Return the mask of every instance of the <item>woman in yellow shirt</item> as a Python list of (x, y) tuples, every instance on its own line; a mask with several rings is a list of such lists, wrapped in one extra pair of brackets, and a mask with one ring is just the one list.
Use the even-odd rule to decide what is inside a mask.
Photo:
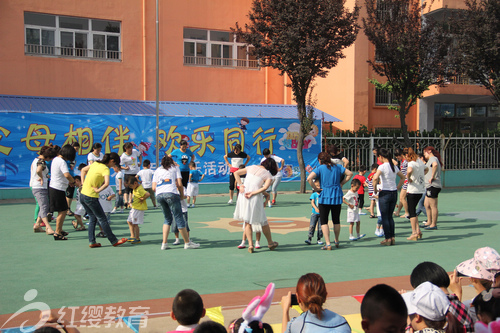
[(81, 178), (83, 183), (82, 190), (80, 194), (80, 201), (89, 216), (89, 225), (88, 229), (89, 245), (90, 248), (100, 247), (101, 243), (96, 243), (95, 234), (96, 221), (100, 224), (109, 241), (114, 246), (118, 246), (126, 242), (126, 237), (118, 240), (112, 231), (109, 225), (105, 214), (99, 202), (99, 193), (109, 186), (110, 168), (120, 165), (120, 158), (118, 154), (114, 153), (104, 155), (103, 159), (89, 165), (81, 170)]

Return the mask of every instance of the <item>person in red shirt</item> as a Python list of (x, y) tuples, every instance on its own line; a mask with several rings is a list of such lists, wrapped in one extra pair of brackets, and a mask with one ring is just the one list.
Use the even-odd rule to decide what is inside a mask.
[(362, 212), (362, 210), (364, 206), (364, 188), (368, 186), (366, 182), (365, 174), (366, 172), (366, 168), (364, 165), (360, 165), (358, 171), (358, 175), (354, 176), (354, 179), (357, 179), (361, 182), (361, 186), (359, 187), (358, 194), (359, 206), (358, 204), (359, 210), (359, 215), (366, 215), (366, 213)]

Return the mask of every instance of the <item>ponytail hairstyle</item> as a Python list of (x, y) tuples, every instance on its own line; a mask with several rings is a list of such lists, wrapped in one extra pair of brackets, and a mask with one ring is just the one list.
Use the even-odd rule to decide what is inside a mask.
[(167, 155), (166, 155), (162, 158), (161, 162), (161, 166), (165, 169), (167, 170), (168, 169), (173, 165), (174, 165), (174, 162), (172, 158)]
[(413, 148), (404, 148), (407, 149), (407, 159), (410, 161), (417, 161), (418, 157), (418, 155), (414, 152)]
[(392, 155), (389, 149), (382, 148), (378, 150), (378, 156), (380, 156), (386, 159), (387, 159), (392, 171), (395, 172), (395, 168), (393, 163), (392, 160)]
[(442, 159), (440, 154), (434, 147), (430, 146), (424, 148), (424, 152), (430, 153), (437, 158), (442, 168), (443, 164)]
[(102, 160), (100, 160), (96, 161), (96, 162), (108, 165), (110, 161), (114, 161), (116, 167), (120, 165), (120, 158), (118, 154), (113, 152), (111, 153), (104, 154), (104, 156)]
[(320, 320), (322, 319), (323, 311), (322, 305), (325, 303), (327, 295), (326, 285), (323, 279), (319, 274), (313, 273), (309, 273), (300, 277), (296, 287), (296, 292), (298, 301), (303, 304), (306, 309), (317, 316)]
[(318, 154), (318, 161), (322, 164), (327, 165), (328, 169), (331, 169), (332, 163), (330, 154), (326, 152), (322, 152)]

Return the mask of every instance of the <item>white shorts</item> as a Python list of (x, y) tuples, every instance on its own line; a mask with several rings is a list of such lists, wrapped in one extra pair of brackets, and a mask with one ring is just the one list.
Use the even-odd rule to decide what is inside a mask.
[(198, 183), (194, 183), (190, 182), (187, 187), (187, 196), (192, 197), (198, 196), (199, 190), (199, 185)]
[(356, 209), (352, 211), (350, 210), (347, 211), (347, 222), (350, 223), (358, 222), (360, 221), (358, 208), (354, 208)]
[(136, 225), (143, 224), (144, 222), (144, 210), (139, 210), (132, 208), (126, 221)]

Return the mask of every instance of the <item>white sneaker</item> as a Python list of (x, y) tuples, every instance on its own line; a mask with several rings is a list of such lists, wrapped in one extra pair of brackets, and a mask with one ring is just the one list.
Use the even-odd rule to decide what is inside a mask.
[(195, 249), (200, 247), (200, 244), (192, 242), (191, 240), (189, 243), (185, 243), (184, 245), (184, 249)]
[(191, 204), (191, 208), (194, 208), (195, 206), (195, 204)]
[(256, 241), (255, 244), (255, 249), (260, 249), (261, 248), (260, 243)]
[(228, 202), (228, 204), (233, 204), (233, 200), (231, 198)]
[(161, 248), (161, 250), (165, 250), (170, 248), (168, 245), (168, 243), (162, 243)]
[(111, 214), (115, 214), (117, 210), (116, 211), (116, 207), (114, 208), (113, 209), (110, 213)]
[(181, 244), (180, 239), (176, 239), (174, 243), (173, 241), (173, 245), (180, 245)]
[(122, 213), (124, 212), (124, 209), (122, 207), (119, 212)]
[(272, 208), (272, 204), (270, 200), (268, 203), (268, 207), (271, 208)]
[(375, 232), (375, 234), (378, 238), (379, 234), (379, 229), (376, 229)]
[(350, 241), (357, 241), (357, 237), (351, 236), (349, 238)]

